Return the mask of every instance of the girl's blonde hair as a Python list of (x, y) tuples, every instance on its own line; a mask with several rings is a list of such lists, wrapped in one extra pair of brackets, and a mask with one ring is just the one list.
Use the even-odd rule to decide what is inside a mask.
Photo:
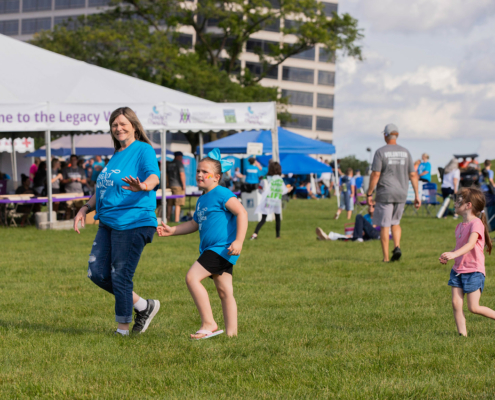
[(111, 132), (115, 150), (118, 150), (122, 147), (119, 141), (114, 138), (112, 131), (112, 125), (114, 121), (118, 116), (122, 115), (126, 117), (132, 125), (135, 131), (135, 139), (142, 142), (152, 145), (145, 132), (137, 116), (133, 110), (128, 107), (122, 107), (113, 111), (111, 115), (109, 120), (110, 128), (110, 132)]
[(472, 205), (472, 211), (474, 215), (480, 218), (483, 223), (485, 230), (484, 228), (485, 243), (488, 249), (488, 253), (491, 254), (492, 248), (492, 244), (491, 239), (489, 235), (489, 231), (488, 222), (484, 211), (486, 202), (485, 197), (482, 191), (474, 187), (470, 187), (468, 188), (463, 188), (459, 195), (462, 199), (462, 203), (465, 204), (470, 202)]

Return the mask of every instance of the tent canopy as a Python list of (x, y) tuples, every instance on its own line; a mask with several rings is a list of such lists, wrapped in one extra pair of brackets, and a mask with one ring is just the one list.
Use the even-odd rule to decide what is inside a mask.
[[(87, 155), (96, 156), (94, 155), (108, 156), (113, 155), (115, 151), (112, 139), (110, 134), (97, 134), (95, 135), (83, 135), (74, 137), (75, 152), (77, 156)], [(65, 136), (51, 142), (51, 154), (57, 156), (67, 156), (71, 155), (71, 137)], [(46, 146), (42, 146), (41, 148), (25, 156), (26, 157), (46, 157)], [(161, 146), (153, 142), (152, 145), (157, 154), (161, 154)], [(174, 153), (167, 149), (167, 155), (173, 155)]]
[[(323, 173), (332, 173), (332, 168), (329, 166), (307, 155), (297, 154), (281, 154), (280, 156), (282, 171), (285, 174), (291, 173), (297, 175), (304, 175), (312, 173), (320, 174)], [(271, 156), (260, 156), (256, 159), (264, 166), (268, 166)]]
[[(248, 142), (263, 143), (263, 153), (272, 153), (272, 139), (271, 132), (267, 130), (258, 130), (254, 131), (240, 132), (230, 136), (208, 143), (204, 145), (204, 151), (207, 152), (215, 148), (219, 148), (222, 153), (233, 154), (246, 154)], [(297, 134), (283, 128), (279, 127), (278, 131), (279, 149), (280, 153), (303, 154), (335, 154), (335, 147), (331, 144), (308, 138)]]

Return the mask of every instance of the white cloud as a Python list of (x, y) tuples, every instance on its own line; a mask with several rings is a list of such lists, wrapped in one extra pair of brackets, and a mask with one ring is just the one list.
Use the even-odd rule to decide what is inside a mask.
[(427, 32), (445, 30), (468, 31), (488, 18), (495, 16), (495, 2), (491, 0), (476, 0), (472, 1), (458, 0), (346, 0), (346, 7), (350, 6), (357, 16), (364, 15), (369, 23), (372, 29), (380, 32), (393, 31), (407, 33)]

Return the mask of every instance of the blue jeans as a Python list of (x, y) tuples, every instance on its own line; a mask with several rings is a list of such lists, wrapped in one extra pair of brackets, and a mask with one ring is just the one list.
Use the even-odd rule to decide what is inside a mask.
[(353, 240), (360, 238), (365, 240), (378, 239), (379, 233), (362, 215), (358, 214), (355, 220), (355, 224), (353, 234)]
[(133, 302), (133, 277), (145, 245), (152, 242), (153, 236), (156, 231), (156, 227), (142, 227), (121, 231), (113, 229), (101, 223), (99, 227), (89, 258), (88, 277), (97, 285), (115, 296), (115, 307), (116, 321), (123, 324), (132, 322)]

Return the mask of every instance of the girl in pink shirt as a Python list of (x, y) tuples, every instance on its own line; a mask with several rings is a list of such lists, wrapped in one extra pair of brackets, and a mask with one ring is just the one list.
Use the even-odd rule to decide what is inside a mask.
[(485, 205), (485, 196), (479, 189), (471, 187), (462, 189), (455, 204), (455, 212), (464, 219), (456, 228), (455, 232), (456, 238), (456, 246), (454, 252), (444, 252), (439, 259), (442, 264), (446, 264), (449, 260), (456, 259), (447, 284), (452, 287), (452, 302), (455, 321), (459, 335), (467, 336), (466, 323), (463, 308), (464, 295), (466, 292), (469, 311), (495, 320), (495, 311), (487, 307), (480, 306), (479, 303), (485, 280), (485, 264), (484, 249), (486, 245), (489, 254), (491, 254), (492, 246), (486, 218), (484, 211)]

